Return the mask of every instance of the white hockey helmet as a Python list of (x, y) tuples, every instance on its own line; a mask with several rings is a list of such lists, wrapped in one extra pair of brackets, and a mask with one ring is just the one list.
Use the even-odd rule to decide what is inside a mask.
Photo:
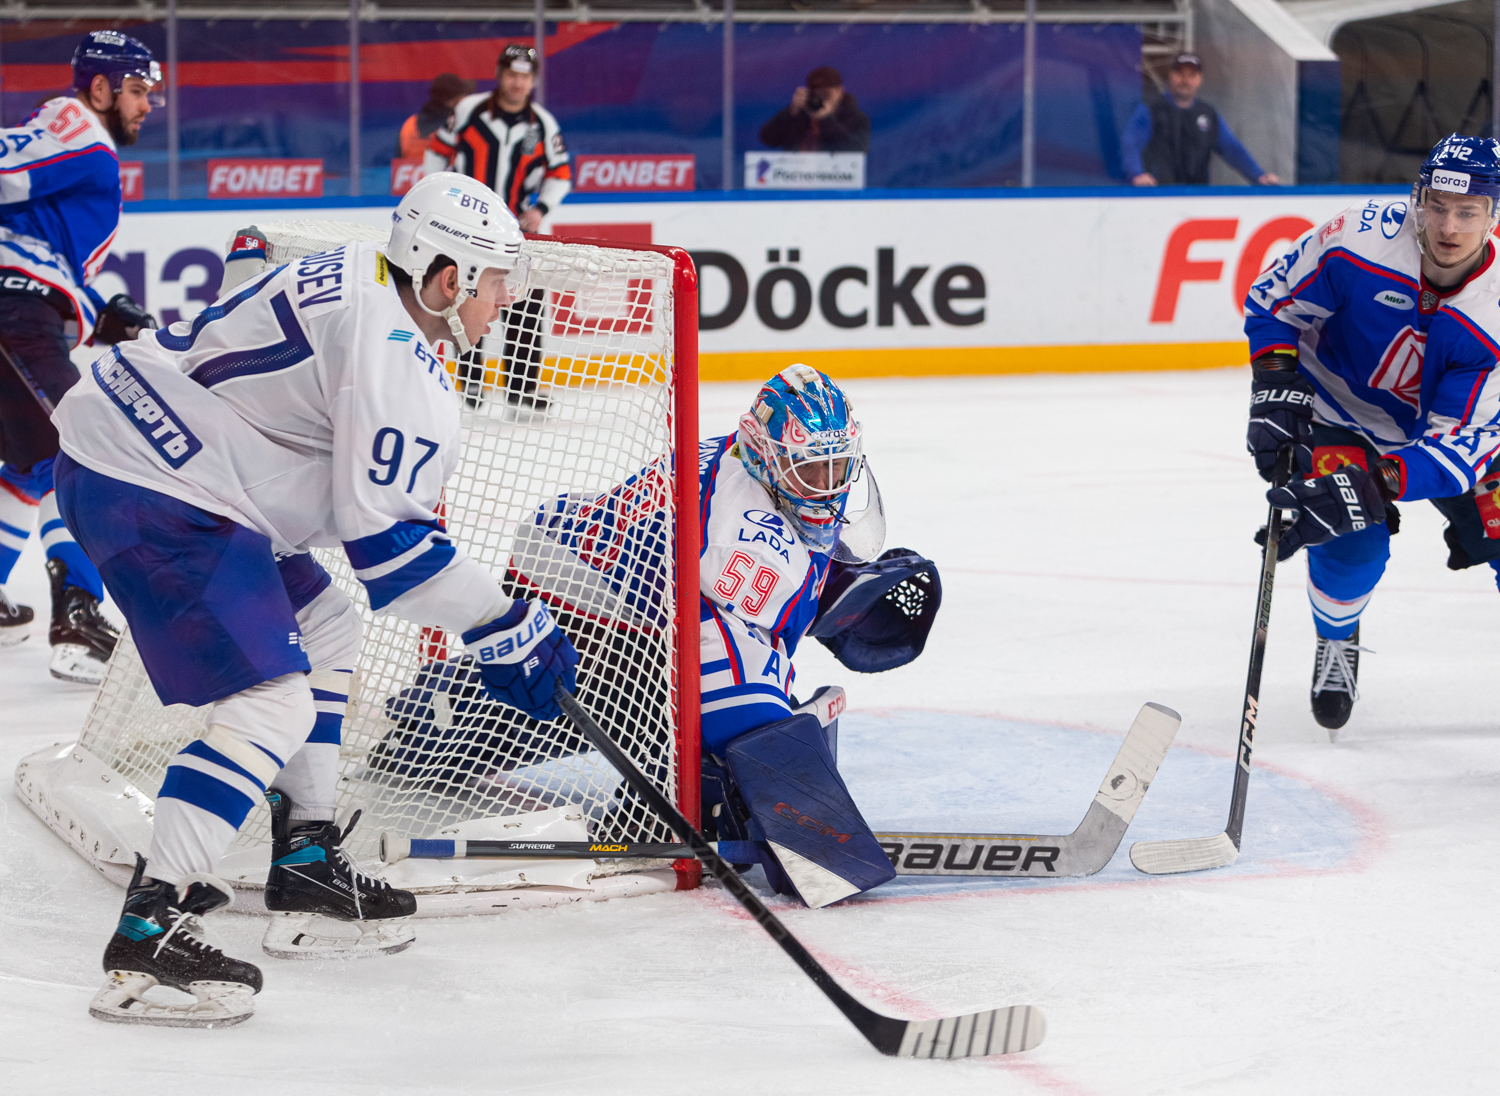
[(523, 236), (517, 220), (494, 191), (471, 177), (448, 171), (425, 176), (405, 194), (392, 216), (394, 221), (386, 253), (386, 259), (409, 275), (418, 291), (430, 265), (441, 256), (452, 260), (457, 268), (460, 296), (440, 313), (428, 307), (417, 292), (417, 302), (424, 310), (446, 320), (461, 354), (473, 350), (456, 311), (465, 295), (505, 307), (524, 294), (529, 275), (529, 261), (521, 252)]

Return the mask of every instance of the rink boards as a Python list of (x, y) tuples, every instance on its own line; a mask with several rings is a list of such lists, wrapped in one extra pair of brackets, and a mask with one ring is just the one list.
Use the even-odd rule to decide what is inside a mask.
[[(1352, 207), (1361, 231), (1394, 232), (1401, 222), (1369, 212), (1369, 203), (1400, 199), (1402, 187), (1368, 187), (963, 191), (897, 191), (805, 196), (694, 193), (679, 196), (571, 197), (549, 225), (554, 233), (685, 247), (700, 269), (700, 372), (703, 380), (756, 379), (798, 358), (840, 377), (1213, 368), (1245, 362), (1241, 304), (1251, 280), (1300, 234)], [(387, 224), (394, 198), (274, 203), (191, 202), (131, 204), (113, 246), (104, 291), (128, 290), (166, 320), (189, 318), (215, 296), (226, 238), (239, 226), (306, 215)]]

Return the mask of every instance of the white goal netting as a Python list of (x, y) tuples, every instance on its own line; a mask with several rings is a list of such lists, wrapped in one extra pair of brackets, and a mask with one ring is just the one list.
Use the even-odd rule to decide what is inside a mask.
[[(678, 466), (693, 474), (693, 454), (675, 455), (681, 386), (695, 386), (697, 377), (680, 375), (675, 353), (673, 259), (655, 252), (572, 243), (528, 241), (532, 289), (491, 329), (481, 363), (448, 363), (457, 381), (465, 439), (460, 466), (443, 493), (443, 516), (457, 546), (494, 572), (515, 596), (543, 596), (580, 652), (579, 698), (601, 724), (675, 801), (686, 774), (679, 771), (679, 662), (682, 652), (676, 584)], [(370, 613), (365, 593), (340, 550), (318, 550), (314, 554), (365, 615), (365, 634), (343, 730), (338, 806), (366, 812), (350, 851), (369, 860), (382, 830), (420, 838), (455, 823), (566, 806), (580, 808), (599, 841), (672, 841), (672, 832), (621, 787), (618, 775), (562, 720), (544, 724), (486, 698), (456, 636)], [(128, 633), (121, 641), (85, 722), (79, 744), (148, 795), (156, 796), (171, 757), (204, 729), (203, 710), (159, 704)], [(384, 239), (385, 231), (352, 224), (293, 222), (262, 226), (270, 238), (269, 261), (281, 261), (355, 239)], [(235, 841), (241, 849), (269, 842), (269, 812), (260, 804)]]

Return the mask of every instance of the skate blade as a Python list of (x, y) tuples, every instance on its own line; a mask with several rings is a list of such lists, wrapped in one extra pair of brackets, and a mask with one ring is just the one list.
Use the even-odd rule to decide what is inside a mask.
[(89, 1006), (90, 1015), (105, 1022), (188, 1028), (214, 1028), (232, 1026), (243, 1022), (254, 1013), (254, 993), (247, 985), (234, 982), (202, 981), (190, 983), (188, 988), (196, 1000), (190, 1004), (176, 1005), (146, 998), (145, 993), (160, 984), (153, 976), (139, 972), (111, 971), (106, 985), (96, 994)]
[(342, 921), (318, 915), (283, 914), (272, 916), (262, 942), (263, 952), (275, 958), (294, 960), (311, 959), (360, 959), (382, 954), (394, 954), (408, 948), (415, 941), (415, 931), (407, 917), (380, 921)]
[(49, 672), (54, 678), (75, 683), (96, 685), (101, 682), (106, 664), (92, 656), (88, 647), (74, 644), (58, 644), (52, 648)]

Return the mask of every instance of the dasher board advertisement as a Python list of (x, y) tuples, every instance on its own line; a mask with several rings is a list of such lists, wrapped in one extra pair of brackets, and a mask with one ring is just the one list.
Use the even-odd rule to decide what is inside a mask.
[[(555, 234), (682, 246), (693, 254), (700, 277), (700, 368), (703, 379), (755, 379), (799, 359), (840, 376), (863, 376), (1222, 367), (1246, 362), (1241, 303), (1254, 276), (1288, 250), (1300, 234), (1348, 210), (1363, 231), (1395, 232), (1406, 214), (1402, 187), (1337, 191), (1272, 188), (1224, 193), (1085, 195), (836, 198), (611, 200), (602, 196), (569, 200), (551, 218)], [(223, 208), (125, 211), (99, 292), (128, 291), (166, 322), (192, 316), (217, 296), (226, 239), (242, 225), (309, 217), (389, 224), (390, 209), (326, 201), (293, 208)]]

